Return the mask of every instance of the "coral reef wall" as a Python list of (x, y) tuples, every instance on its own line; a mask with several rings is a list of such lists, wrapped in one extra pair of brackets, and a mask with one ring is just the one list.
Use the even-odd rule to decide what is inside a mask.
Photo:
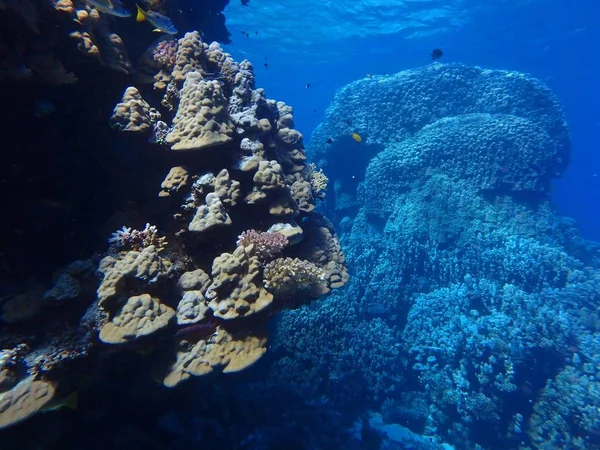
[[(596, 448), (598, 444), (598, 307), (600, 296), (600, 245), (582, 240), (571, 220), (558, 216), (548, 197), (551, 181), (565, 170), (570, 156), (569, 132), (558, 101), (541, 82), (524, 74), (459, 65), (433, 64), (423, 68), (353, 82), (339, 91), (312, 138), (308, 154), (326, 168), (330, 182), (326, 210), (340, 230), (352, 278), (347, 289), (328, 298), (320, 307), (288, 312), (278, 321), (275, 353), (282, 356), (271, 366), (274, 379), (301, 382), (305, 389), (347, 408), (380, 410), (385, 420), (463, 448), (491, 448), (501, 442), (504, 449)], [(362, 135), (361, 144), (350, 138), (352, 131)]]
[[(30, 73), (29, 87), (41, 83), (68, 85), (45, 89), (48, 94), (66, 93), (68, 100), (60, 106), (45, 100), (34, 105), (33, 124), (48, 117), (62, 129), (49, 144), (66, 144), (67, 149), (45, 145), (51, 157), (31, 164), (51, 164), (45, 180), (52, 187), (61, 185), (73, 200), (87, 205), (88, 214), (81, 217), (76, 205), (46, 197), (38, 191), (44, 183), (26, 176), (31, 153), (25, 144), (44, 145), (33, 132), (12, 152), (11, 176), (23, 175), (27, 196), (19, 195), (13, 215), (29, 211), (41, 237), (35, 237), (28, 227), (16, 234), (47, 245), (39, 251), (46, 258), (31, 265), (26, 259), (35, 256), (35, 245), (23, 246), (21, 258), (12, 261), (12, 248), (3, 255), (0, 304), (0, 429), (17, 425), (41, 412), (63, 407), (70, 393), (102, 384), (104, 375), (117, 363), (125, 386), (139, 370), (169, 389), (195, 376), (238, 372), (255, 364), (267, 351), (267, 325), (272, 316), (284, 308), (294, 308), (330, 293), (349, 281), (344, 256), (333, 225), (315, 209), (327, 188), (327, 176), (313, 164), (307, 165), (302, 134), (294, 128), (292, 107), (266, 97), (264, 90), (255, 87), (253, 68), (249, 61), (237, 62), (215, 42), (205, 43), (198, 31), (189, 32), (179, 39), (164, 35), (152, 41), (132, 63), (123, 40), (109, 32), (112, 19), (86, 4), (78, 10), (69, 2), (8, 4), (10, 10), (21, 14), (25, 5), (42, 14), (66, 13), (65, 20), (106, 32), (111, 45), (106, 51), (100, 47), (101, 33), (70, 35), (96, 57), (96, 70), (120, 76), (102, 82), (84, 70), (73, 75), (66, 68), (71, 59), (52, 46), (42, 50), (52, 57), (63, 78), (40, 78), (50, 72)], [(69, 108), (73, 95), (93, 86), (92, 99), (101, 98), (108, 84), (120, 87), (120, 100), (113, 99), (112, 113), (94, 118), (92, 126), (81, 119), (64, 125), (70, 115), (59, 115), (55, 108)], [(66, 225), (83, 219), (90, 234), (104, 234), (100, 251), (92, 238), (85, 245), (54, 243), (58, 225), (44, 221), (35, 205), (22, 206), (23, 198), (61, 212)], [(95, 110), (96, 104), (82, 97), (87, 109)], [(33, 226), (22, 217), (10, 217), (26, 226)], [(141, 361), (122, 355), (145, 355)], [(76, 133), (75, 142), (61, 133)], [(73, 176), (62, 183), (56, 175)], [(102, 113), (110, 98), (100, 101)], [(17, 83), (10, 71), (7, 82)], [(80, 154), (90, 158), (85, 165)], [(51, 251), (62, 253), (51, 259)]]
[[(0, 1), (0, 94), (3, 104), (0, 114), (3, 132), (4, 163), (0, 169), (3, 182), (0, 186), (6, 213), (0, 227), (2, 234), (8, 237), (0, 257), (4, 270), (0, 277), (22, 281), (32, 274), (50, 277), (57, 266), (102, 250), (107, 234), (122, 225), (119, 221), (103, 226), (115, 211), (147, 202), (151, 190), (146, 188), (144, 180), (129, 175), (144, 172), (147, 179), (163, 177), (154, 167), (161, 155), (130, 146), (106, 130), (106, 120), (127, 85), (145, 75), (138, 60), (159, 37), (147, 23), (136, 24), (134, 17), (124, 18), (110, 16), (92, 7), (83, 0)], [(201, 28), (205, 40), (228, 40), (222, 12), (223, 2), (191, 2), (176, 0), (146, 2), (168, 14), (180, 31), (200, 28), (195, 19), (177, 12), (193, 10), (200, 17), (205, 6), (210, 10), (203, 17), (221, 17), (220, 21), (207, 20), (206, 26)], [(133, 12), (136, 4), (126, 0), (127, 7)]]

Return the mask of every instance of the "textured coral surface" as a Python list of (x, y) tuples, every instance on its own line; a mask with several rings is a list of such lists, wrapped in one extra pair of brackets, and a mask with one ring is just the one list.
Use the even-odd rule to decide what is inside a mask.
[[(267, 352), (267, 323), (278, 311), (312, 301), (343, 285), (348, 277), (340, 244), (332, 227), (321, 229), (324, 219), (315, 211), (317, 199), (323, 199), (326, 176), (313, 165), (306, 171), (302, 134), (293, 128), (292, 107), (266, 98), (264, 90), (255, 88), (252, 64), (247, 61), (237, 62), (216, 43), (204, 43), (198, 31), (185, 34), (181, 39), (159, 38), (139, 57), (135, 80), (139, 84), (118, 88), (122, 93), (104, 126), (113, 143), (119, 159), (133, 158), (131, 165), (98, 159), (97, 168), (105, 174), (104, 184), (93, 191), (92, 199), (112, 194), (121, 199), (113, 204), (107, 200), (103, 213), (89, 213), (97, 220), (90, 232), (103, 234), (103, 243), (77, 261), (68, 264), (43, 282), (28, 281), (0, 298), (0, 429), (34, 416), (51, 401), (59, 409), (68, 393), (83, 386), (88, 374), (100, 366), (109, 371), (118, 365), (119, 356), (152, 355), (138, 370), (169, 388), (190, 378), (214, 372), (235, 373), (252, 365)], [(100, 58), (102, 63), (124, 73), (133, 67), (126, 57), (124, 42), (111, 32), (111, 20), (86, 4), (83, 10), (66, 9), (92, 34), (75, 36), (83, 50)], [(303, 270), (285, 272), (285, 276), (274, 276), (273, 266), (265, 277), (266, 265), (289, 260), (295, 261), (291, 267)], [(99, 45), (109, 39), (113, 45), (108, 53)], [(101, 383), (103, 372), (94, 373), (92, 383)], [(320, 288), (306, 289), (314, 281)]]

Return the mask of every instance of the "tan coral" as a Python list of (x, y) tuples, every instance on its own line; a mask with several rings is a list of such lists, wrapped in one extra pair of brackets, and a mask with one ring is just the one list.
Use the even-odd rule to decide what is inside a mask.
[(217, 369), (221, 369), (225, 373), (231, 373), (240, 371), (255, 363), (266, 351), (266, 339), (252, 336), (235, 337), (223, 329), (218, 329), (214, 334), (195, 343), (181, 342), (177, 353), (177, 359), (170, 369), (163, 382), (166, 387), (173, 387), (193, 376), (200, 376), (205, 375)]
[[(92, 36), (88, 32), (74, 31), (69, 36), (77, 41), (77, 49), (82, 53), (87, 56), (94, 58), (101, 62), (100, 50), (94, 42)], [(86, 15), (88, 13), (84, 11)]]
[(197, 72), (190, 72), (187, 77), (180, 95), (180, 101), (171, 132), (167, 135), (166, 140), (172, 150), (179, 151), (200, 150), (232, 142), (233, 129), (227, 110), (227, 100), (218, 81), (214, 80), (210, 81), (203, 80), (202, 75)]
[(310, 182), (303, 179), (299, 179), (293, 183), (290, 189), (292, 196), (296, 202), (299, 209), (305, 212), (310, 212), (314, 210), (316, 206), (314, 197), (312, 187)]
[(277, 199), (272, 202), (269, 208), (269, 214), (280, 217), (283, 216), (291, 216), (297, 214), (297, 205), (290, 192), (288, 188), (286, 188)]
[(231, 225), (232, 222), (224, 206), (219, 197), (216, 193), (209, 193), (206, 197), (206, 204), (198, 207), (194, 217), (188, 226), (189, 231), (198, 232), (204, 232), (214, 227), (221, 226)]
[(280, 164), (276, 160), (270, 161), (261, 161), (259, 164), (258, 169), (253, 178), (254, 185), (253, 189), (246, 197), (246, 202), (252, 204), (267, 197), (267, 192), (284, 189), (286, 186), (283, 179), (283, 172)]
[(182, 291), (198, 290), (205, 291), (210, 283), (210, 278), (208, 274), (201, 269), (197, 269), (192, 271), (186, 272), (181, 275), (177, 284), (178, 288)]
[(257, 139), (243, 138), (240, 147), (243, 153), (238, 164), (239, 169), (245, 172), (253, 172), (258, 170), (260, 162), (264, 160), (265, 151), (264, 144)]
[(126, 88), (121, 100), (114, 108), (112, 117), (110, 119), (110, 126), (121, 131), (128, 132), (139, 132), (141, 133), (149, 131), (151, 127), (151, 107), (142, 97), (137, 88), (131, 86)]
[(187, 325), (196, 323), (206, 318), (206, 313), (209, 311), (208, 302), (204, 296), (202, 291), (198, 290), (189, 290), (184, 293), (177, 307), (176, 316), (178, 325)]
[(278, 232), (284, 235), (288, 240), (290, 246), (294, 245), (302, 241), (303, 237), (303, 229), (294, 222), (290, 222), (288, 223), (277, 223), (271, 226), (267, 231), (270, 232)]
[(70, 14), (74, 14), (75, 10), (72, 0), (54, 0), (54, 8), (58, 11), (64, 12)]
[(172, 272), (172, 266), (170, 261), (159, 256), (156, 246), (150, 246), (140, 251), (130, 251), (118, 258), (112, 256), (108, 256), (102, 259), (99, 266), (99, 272), (105, 275), (97, 290), (97, 294), (100, 305), (104, 306), (105, 302), (119, 295), (128, 295), (127, 286), (127, 280), (132, 280), (136, 279), (140, 282), (145, 281), (146, 283), (155, 282), (163, 278), (170, 276)]
[(273, 296), (262, 287), (261, 276), (261, 264), (256, 256), (250, 256), (244, 247), (239, 246), (232, 254), (224, 253), (213, 260), (212, 275), (212, 282), (205, 293), (205, 297), (210, 300), (209, 306), (213, 311), (215, 316), (224, 319), (234, 319), (240, 317), (245, 317), (263, 310), (273, 302)]
[(196, 323), (204, 319), (208, 310), (208, 300), (203, 296), (211, 282), (209, 275), (205, 273), (202, 269), (197, 269), (182, 274), (177, 284), (183, 295), (177, 307), (176, 317), (178, 325), (187, 325)]
[(237, 71), (236, 64), (230, 54), (223, 51), (218, 42), (213, 42), (208, 45), (204, 44), (204, 53), (206, 57), (206, 68), (208, 71), (221, 73), (224, 72), (228, 75), (225, 79), (230, 86), (233, 84), (235, 75)]
[(303, 137), (301, 133), (293, 128), (293, 119), (291, 107), (282, 102), (277, 102), (277, 108), (279, 117), (277, 123), (277, 134), (276, 138), (279, 158), (283, 168), (286, 173), (292, 173), (301, 172), (305, 166), (306, 157), (304, 152)]
[(176, 55), (175, 64), (172, 73), (173, 78), (179, 85), (184, 82), (188, 73), (202, 71), (202, 66), (201, 62), (203, 58), (204, 50), (203, 44), (200, 38), (200, 34), (196, 31), (186, 33), (184, 37), (178, 40), (178, 49)]
[(85, 55), (98, 59), (104, 65), (114, 70), (127, 74), (131, 73), (132, 67), (125, 44), (119, 35), (111, 31), (111, 19), (105, 14), (100, 14), (97, 10), (86, 5), (86, 9), (79, 10), (76, 14), (76, 19), (81, 29), (69, 34), (78, 42), (77, 47), (79, 51)]
[(149, 335), (167, 326), (176, 313), (173, 309), (161, 303), (159, 299), (153, 297), (148, 294), (143, 294), (130, 297), (118, 310), (115, 316), (101, 328), (99, 337), (102, 342), (112, 344), (120, 344), (133, 341), (141, 337)]
[(136, 83), (143, 84), (154, 84), (154, 90), (164, 90), (172, 78), (171, 73), (178, 46), (177, 40), (172, 35), (162, 35), (146, 49), (146, 50), (138, 59), (136, 65), (135, 77)]
[(178, 166), (170, 169), (170, 170), (165, 179), (161, 184), (161, 190), (159, 193), (159, 197), (167, 197), (180, 191), (182, 188), (187, 186), (189, 182), (189, 175), (187, 170), (182, 166)]
[(0, 395), (0, 429), (16, 424), (24, 420), (37, 413), (52, 400), (55, 393), (55, 388), (51, 383), (42, 380), (36, 381), (32, 378), (27, 378), (10, 390)]
[(232, 180), (227, 169), (223, 169), (217, 175), (214, 180), (214, 191), (219, 197), (223, 204), (227, 207), (235, 206), (240, 196), (240, 184), (237, 180)]

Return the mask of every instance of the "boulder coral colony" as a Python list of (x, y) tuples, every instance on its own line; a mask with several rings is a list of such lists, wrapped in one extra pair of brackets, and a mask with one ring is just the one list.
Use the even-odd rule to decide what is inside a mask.
[[(309, 142), (308, 156), (326, 168), (331, 186), (325, 211), (337, 226), (352, 276), (346, 292), (334, 293), (317, 308), (286, 312), (278, 324), (274, 352), (295, 357), (278, 359), (270, 373), (278, 381), (306, 380), (301, 388), (316, 397), (330, 392), (345, 409), (357, 407), (357, 397), (381, 412), (388, 423), (400, 423), (416, 432), (465, 448), (578, 449), (597, 448), (600, 404), (600, 313), (600, 246), (581, 238), (572, 220), (558, 216), (549, 197), (551, 178), (561, 175), (569, 163), (571, 146), (564, 114), (555, 96), (538, 80), (517, 72), (481, 69), (464, 65), (435, 63), (427, 67), (355, 81), (339, 90)], [(360, 147), (349, 139), (350, 125), (366, 139)], [(350, 151), (356, 152), (357, 158), (338, 163)], [(363, 153), (374, 155), (368, 162), (358, 161)]]
[[(326, 190), (326, 175), (306, 163), (301, 133), (294, 129), (292, 107), (266, 98), (263, 89), (255, 89), (253, 68), (249, 61), (236, 62), (215, 43), (207, 45), (195, 31), (178, 40), (160, 37), (132, 66), (123, 40), (112, 32), (108, 18), (83, 2), (58, 1), (1, 4), (28, 19), (31, 30), (37, 31), (36, 17), (54, 8), (58, 20), (72, 19), (79, 29), (69, 34), (78, 50), (98, 63), (124, 73), (134, 73), (138, 86), (149, 85), (162, 104), (151, 106), (136, 87), (127, 87), (111, 118), (109, 126), (125, 134), (141, 136), (166, 153), (163, 183), (155, 188), (155, 202), (163, 212), (162, 229), (148, 223), (143, 229), (122, 228), (111, 235), (108, 253), (73, 262), (54, 276), (54, 286), (45, 292), (30, 291), (4, 298), (0, 306), (1, 329), (0, 386), (0, 428), (25, 420), (48, 405), (53, 399), (77, 387), (78, 377), (96, 363), (118, 351), (142, 351), (151, 347), (154, 362), (153, 377), (170, 388), (185, 380), (217, 370), (236, 373), (252, 364), (266, 352), (266, 322), (276, 311), (317, 298), (348, 282), (343, 253), (332, 225), (313, 209)], [(32, 63), (29, 50), (4, 63), (3, 76), (14, 79), (23, 63), (35, 81), (58, 84), (78, 82), (49, 46)]]

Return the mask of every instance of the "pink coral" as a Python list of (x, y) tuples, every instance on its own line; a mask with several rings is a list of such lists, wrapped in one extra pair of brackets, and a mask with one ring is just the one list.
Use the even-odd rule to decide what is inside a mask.
[(163, 68), (170, 70), (174, 66), (175, 62), (178, 45), (177, 41), (173, 39), (164, 39), (159, 42), (156, 46), (154, 50), (153, 57), (154, 60), (163, 66)]
[(262, 232), (251, 229), (250, 230), (243, 232), (238, 238), (237, 244), (245, 247), (254, 246), (251, 253), (259, 258), (262, 263), (266, 262), (278, 256), (288, 243), (288, 239), (282, 234), (278, 232)]

